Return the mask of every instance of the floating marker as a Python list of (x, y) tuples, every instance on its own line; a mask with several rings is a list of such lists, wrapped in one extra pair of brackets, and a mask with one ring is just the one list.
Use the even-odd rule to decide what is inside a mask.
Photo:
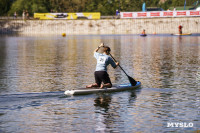
[(65, 37), (66, 35), (66, 33), (62, 33), (62, 36)]

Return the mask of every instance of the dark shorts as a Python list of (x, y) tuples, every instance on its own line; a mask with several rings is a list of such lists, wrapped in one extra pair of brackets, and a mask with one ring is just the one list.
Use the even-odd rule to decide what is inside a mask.
[(98, 85), (99, 87), (103, 81), (104, 84), (110, 83), (112, 85), (111, 81), (107, 72), (105, 71), (95, 71), (94, 75), (95, 77), (95, 81)]

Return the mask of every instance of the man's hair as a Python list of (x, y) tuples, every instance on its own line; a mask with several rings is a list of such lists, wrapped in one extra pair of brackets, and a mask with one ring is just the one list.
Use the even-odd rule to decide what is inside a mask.
[(104, 52), (110, 52), (111, 51), (110, 47), (106, 46), (104, 46)]

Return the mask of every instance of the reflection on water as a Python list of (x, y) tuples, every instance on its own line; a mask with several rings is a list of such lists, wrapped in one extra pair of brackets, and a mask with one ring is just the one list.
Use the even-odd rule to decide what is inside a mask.
[[(200, 119), (200, 92), (200, 36), (194, 36), (178, 37), (163, 35), (150, 35), (146, 37), (142, 37), (135, 35), (81, 35), (79, 36), (68, 36), (64, 38), (59, 36), (44, 36), (40, 37), (28, 36), (0, 36), (0, 120), (0, 132), (100, 132), (170, 132), (197, 131), (200, 127), (199, 123)], [(142, 82), (142, 88), (134, 91), (130, 91), (106, 94), (100, 94), (72, 97), (64, 96), (63, 91), (79, 87), (83, 87), (88, 84), (94, 82), (94, 78), (93, 73), (95, 69), (96, 61), (93, 56), (93, 51), (101, 42), (104, 42), (110, 46), (112, 54), (120, 63), (124, 70), (132, 77)], [(128, 81), (127, 77), (119, 68), (115, 69), (110, 68), (109, 72), (112, 82), (116, 84), (127, 83)], [(194, 127), (188, 128), (180, 128), (176, 127), (172, 128), (167, 128), (167, 122), (190, 122), (194, 123)]]
[(4, 71), (3, 75), (7, 77), (6, 81), (0, 82), (5, 86), (6, 91), (19, 92), (38, 92), (49, 91), (64, 90), (68, 88), (80, 87), (84, 84), (89, 83), (89, 81), (87, 81), (88, 77), (93, 77), (93, 74), (88, 74), (95, 64), (91, 54), (93, 50), (100, 42), (98, 38), (91, 40), (90, 39), (80, 40), (73, 37), (69, 39), (65, 38), (61, 38), (29, 37), (14, 37), (10, 38), (4, 38), (6, 42), (5, 47), (5, 57), (1, 59), (7, 61), (4, 65)]
[[(70, 36), (65, 38), (59, 37), (1, 37), (1, 55), (0, 59), (1, 63), (1, 77), (0, 81), (2, 93), (29, 92), (35, 92), (56, 91), (74, 88), (78, 87), (82, 87), (94, 81), (93, 78), (93, 72), (95, 68), (96, 62), (93, 56), (93, 50), (103, 41), (111, 47), (113, 55), (120, 63), (127, 73), (138, 80), (142, 81), (144, 87), (155, 88), (169, 88), (173, 87), (175, 88), (190, 87), (197, 88), (199, 80), (199, 37), (186, 37), (178, 38), (180, 37), (163, 36), (140, 38), (142, 37), (128, 35), (104, 36), (96, 36)], [(110, 73), (113, 83), (123, 83), (128, 82), (126, 77), (120, 69), (115, 69), (117, 70), (110, 69), (109, 73)]]
[[(129, 112), (131, 107), (132, 108), (137, 97), (137, 94), (139, 94), (141, 90), (142, 89), (138, 89), (134, 91), (130, 91), (129, 93), (124, 93), (123, 96), (120, 97), (118, 94), (117, 98), (110, 94), (106, 95), (107, 94), (99, 95), (98, 95), (94, 101), (95, 102), (94, 107), (95, 105), (95, 110), (96, 116), (95, 114), (95, 119), (97, 122), (95, 126), (96, 127), (95, 130), (97, 132), (112, 132), (114, 128), (116, 132), (117, 131), (125, 131), (129, 132), (133, 131), (131, 126), (131, 128), (125, 127), (127, 126), (134, 121), (135, 118), (132, 115), (132, 113), (136, 114), (135, 113), (137, 112), (130, 112)], [(129, 115), (126, 114), (128, 113)]]

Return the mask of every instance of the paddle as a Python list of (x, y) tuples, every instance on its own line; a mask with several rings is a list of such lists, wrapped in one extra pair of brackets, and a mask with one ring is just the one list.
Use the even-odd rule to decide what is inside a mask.
[[(137, 83), (134, 79), (127, 74), (120, 65), (119, 66), (124, 73), (125, 73), (128, 78), (130, 83), (131, 83), (132, 86), (135, 86)], [(110, 55), (115, 62), (117, 62), (114, 57), (110, 54)]]

